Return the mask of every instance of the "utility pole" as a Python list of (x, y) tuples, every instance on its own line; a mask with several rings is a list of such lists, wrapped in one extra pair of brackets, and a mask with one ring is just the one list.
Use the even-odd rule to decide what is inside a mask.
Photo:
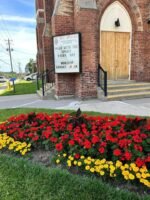
[(6, 39), (8, 46), (8, 48), (6, 49), (9, 53), (10, 61), (11, 68), (11, 72), (13, 72), (13, 68), (12, 57), (11, 52), (14, 50), (11, 48), (11, 44), (12, 40), (8, 39), (7, 41)]

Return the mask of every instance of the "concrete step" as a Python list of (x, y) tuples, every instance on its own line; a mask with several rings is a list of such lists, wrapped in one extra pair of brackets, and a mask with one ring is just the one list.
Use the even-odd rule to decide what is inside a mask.
[(55, 99), (54, 94), (54, 89), (52, 89), (47, 91), (46, 90), (44, 97), (42, 91), (43, 90), (37, 90), (37, 94), (40, 98), (40, 99), (44, 100)]
[(141, 98), (150, 97), (150, 82), (139, 82), (124, 80), (120, 80), (116, 81), (108, 81), (108, 96), (106, 97), (104, 97), (104, 93), (99, 87), (97, 90), (97, 94), (99, 99), (104, 100), (117, 100), (132, 99)]
[(137, 83), (131, 83), (125, 84), (127, 83), (123, 84), (108, 84), (108, 90), (111, 90), (116, 89), (114, 90), (118, 89), (122, 89), (133, 88), (140, 88), (145, 87), (143, 88), (148, 87), (150, 87), (150, 83), (142, 83), (144, 82), (140, 83), (141, 82)]
[(111, 101), (116, 100), (132, 99), (137, 99), (141, 98), (150, 97), (150, 90), (149, 92), (147, 91), (148, 92), (144, 91), (146, 92), (141, 92), (131, 93), (127, 93), (119, 94), (121, 93), (113, 95), (109, 95), (107, 96), (107, 100)]
[(126, 88), (122, 88), (116, 89), (117, 88), (110, 89), (109, 87), (108, 92), (108, 96), (111, 95), (119, 94), (130, 93), (145, 92), (150, 92), (150, 86), (148, 87), (143, 87), (145, 86), (141, 87), (137, 87), (129, 88), (131, 87)]
[(130, 84), (135, 83), (137, 82), (134, 80), (115, 80), (117, 81), (112, 80), (108, 80), (108, 85), (113, 84), (129, 84), (132, 83)]

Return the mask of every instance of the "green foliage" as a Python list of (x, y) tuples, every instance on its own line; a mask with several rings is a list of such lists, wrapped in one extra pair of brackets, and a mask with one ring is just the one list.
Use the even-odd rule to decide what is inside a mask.
[(28, 63), (26, 65), (25, 69), (26, 73), (33, 73), (37, 71), (37, 69), (35, 61), (32, 59), (30, 59)]

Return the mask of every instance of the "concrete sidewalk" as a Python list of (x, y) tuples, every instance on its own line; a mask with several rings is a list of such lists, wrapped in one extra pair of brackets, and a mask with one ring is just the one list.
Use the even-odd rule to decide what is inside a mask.
[(73, 102), (67, 106), (60, 107), (57, 109), (66, 109), (75, 110), (79, 108), (83, 111), (92, 111), (104, 113), (115, 114), (129, 115), (144, 116), (150, 116), (150, 99), (143, 99), (139, 100), (134, 100), (127, 102), (129, 101), (110, 101), (106, 102), (98, 101), (97, 103), (97, 100)]
[(1, 96), (0, 99), (0, 107), (1, 109), (8, 108), (20, 108), (24, 107), (33, 108), (40, 108), (55, 109), (72, 110), (76, 110), (79, 108), (83, 111), (91, 111), (104, 113), (115, 114), (129, 115), (142, 116), (150, 116), (150, 98), (139, 99), (135, 100), (116, 101), (112, 101), (104, 102), (97, 99), (89, 100), (82, 101), (77, 99), (57, 100), (42, 100), (38, 98), (36, 94), (32, 94), (34, 95), (26, 95), (6, 96)]

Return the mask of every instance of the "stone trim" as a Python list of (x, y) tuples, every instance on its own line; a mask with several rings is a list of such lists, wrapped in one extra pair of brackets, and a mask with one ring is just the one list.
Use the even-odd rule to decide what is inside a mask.
[(78, 8), (81, 9), (97, 9), (97, 7), (96, 0), (76, 0), (77, 5), (78, 3)]
[(37, 17), (40, 15), (38, 14), (43, 12), (44, 14), (44, 9), (38, 9), (36, 13), (36, 17)]
[(38, 17), (37, 20), (37, 24), (44, 24), (45, 22), (44, 18)]
[(56, 15), (69, 16), (73, 15), (74, 9), (73, 4), (73, 0), (56, 0), (54, 9), (53, 16)]
[(51, 37), (52, 36), (51, 32), (51, 28), (49, 23), (46, 23), (44, 28), (43, 35), (43, 36), (47, 37)]
[[(128, 13), (130, 13), (134, 16), (134, 20), (136, 23), (136, 31), (142, 32), (143, 31), (144, 31), (142, 16), (138, 5), (136, 1), (137, 0), (119, 0), (117, 1), (124, 5), (129, 6), (130, 10), (130, 12)], [(116, 1), (114, 0), (97, 0), (97, 5), (100, 12), (100, 13), (104, 13), (102, 12), (112, 3)], [(132, 17), (131, 18), (132, 20)]]

